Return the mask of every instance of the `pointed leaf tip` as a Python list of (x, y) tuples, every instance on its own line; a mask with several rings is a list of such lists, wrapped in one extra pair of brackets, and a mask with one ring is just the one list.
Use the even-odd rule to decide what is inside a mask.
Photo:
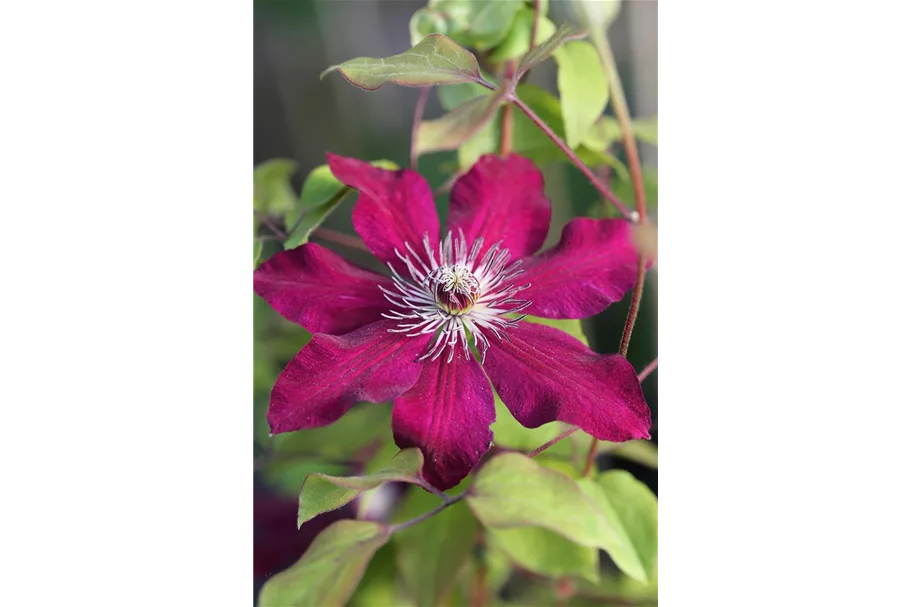
[(477, 60), (473, 54), (442, 34), (431, 34), (410, 49), (400, 54), (385, 58), (359, 57), (331, 67), (323, 72), (320, 78), (337, 69), (347, 81), (361, 89), (369, 91), (376, 90), (388, 82), (413, 87), (482, 81)]

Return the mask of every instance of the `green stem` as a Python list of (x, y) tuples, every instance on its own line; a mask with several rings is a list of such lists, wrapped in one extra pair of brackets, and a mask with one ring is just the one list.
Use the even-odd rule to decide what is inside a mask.
[(390, 533), (392, 533), (406, 529), (432, 517), (453, 504), (459, 502), (467, 496), (467, 491), (452, 498), (448, 498), (443, 504), (432, 510), (411, 520), (405, 522), (390, 526)]

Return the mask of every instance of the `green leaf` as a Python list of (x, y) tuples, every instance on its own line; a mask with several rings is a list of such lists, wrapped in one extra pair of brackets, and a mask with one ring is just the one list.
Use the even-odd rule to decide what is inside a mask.
[(266, 214), (273, 215), (281, 215), (294, 208), (297, 198), (290, 182), (291, 177), (297, 169), (297, 164), (294, 160), (278, 158), (266, 161), (254, 167), (254, 208)]
[[(499, 397), (495, 394), (496, 420), (490, 427), (494, 434), (494, 443), (500, 447), (526, 452), (530, 452), (554, 438), (568, 426), (558, 422), (552, 422), (533, 429), (526, 428), (517, 421)], [(569, 441), (564, 440), (550, 448), (547, 452), (553, 455), (570, 456), (572, 447)]]
[(585, 37), (586, 32), (569, 25), (563, 24), (555, 31), (553, 35), (541, 44), (535, 47), (525, 55), (521, 61), (514, 77), (514, 82), (517, 82), (525, 72), (544, 61), (558, 48), (569, 40), (576, 40)]
[(264, 482), (276, 492), (284, 496), (295, 497), (299, 495), (301, 482), (308, 474), (318, 473), (329, 474), (344, 474), (350, 469), (346, 465), (324, 461), (320, 458), (308, 457), (294, 457), (285, 459), (279, 458), (267, 462), (262, 472)]
[(403, 601), (397, 588), (396, 555), (394, 545), (390, 542), (380, 548), (374, 555), (346, 607), (387, 607), (393, 605), (397, 607), (410, 607), (410, 604)]
[(576, 153), (580, 160), (590, 167), (605, 166), (609, 166), (616, 171), (616, 175), (620, 180), (629, 182), (630, 178), (629, 172), (625, 165), (616, 157), (603, 151), (590, 149), (585, 146), (581, 146), (576, 149)]
[[(521, 9), (516, 16), (511, 29), (507, 37), (490, 53), (489, 58), (494, 61), (500, 62), (521, 57), (529, 51), (532, 25), (534, 21), (534, 10), (526, 6)], [(539, 21), (535, 36), (535, 44), (541, 44), (555, 32), (556, 26), (542, 13), (539, 17)]]
[(414, 147), (418, 155), (431, 151), (452, 150), (456, 149), (478, 132), (492, 119), (503, 98), (503, 91), (498, 91), (488, 96), (475, 98), (463, 104), (439, 119), (420, 122)]
[[(562, 151), (522, 112), (514, 111), (513, 151), (529, 158), (540, 166), (548, 163), (566, 158)], [(516, 90), (516, 94), (560, 138), (564, 136), (560, 103), (558, 99), (546, 90), (536, 86), (527, 84), (520, 84)]]
[(595, 502), (614, 530), (616, 541), (603, 547), (622, 571), (638, 581), (645, 582), (655, 577), (657, 569), (657, 499), (649, 489), (626, 471), (614, 470), (599, 475), (595, 480), (581, 479), (577, 482), (584, 492)]
[(652, 144), (657, 146), (658, 142), (658, 120), (657, 115), (650, 118), (642, 119), (633, 119), (631, 125), (634, 136), (642, 142)]
[(603, 31), (616, 19), (621, 7), (621, 0), (575, 0), (573, 4), (581, 20), (592, 31)]
[(558, 65), (558, 85), (567, 144), (572, 148), (576, 148), (582, 141), (595, 122), (602, 115), (608, 100), (608, 82), (598, 54), (593, 45), (586, 41), (571, 41), (554, 51), (554, 57)]
[(599, 583), (593, 584), (585, 579), (577, 582), (576, 587), (580, 594), (589, 597), (600, 597), (616, 600), (619, 596), (629, 604), (657, 605), (657, 580), (646, 583), (640, 582), (620, 573), (607, 573), (602, 575)]
[(525, 320), (531, 322), (548, 326), (562, 331), (574, 337), (589, 347), (589, 341), (583, 329), (582, 321), (577, 319), (553, 319), (530, 316), (526, 316)]
[(467, 499), (469, 506), (486, 527), (501, 528), (532, 526), (549, 529), (582, 546), (606, 547), (618, 545), (619, 538), (595, 503), (573, 480), (564, 475), (541, 466), (525, 456), (515, 453), (505, 453), (491, 458), (477, 475), (472, 493)]
[(389, 540), (390, 531), (385, 525), (366, 521), (342, 520), (333, 524), (320, 533), (303, 556), (288, 569), (277, 574), (268, 580), (260, 592), (259, 603), (262, 607), (280, 607), (303, 606), (323, 607), (343, 605), (352, 594), (374, 553)]
[(482, 85), (475, 83), (463, 83), (457, 84), (440, 86), (437, 90), (440, 103), (444, 110), (449, 111), (453, 110), (459, 106), (475, 98), (485, 96), (491, 94), (491, 91)]
[[(657, 170), (651, 167), (643, 167), (642, 171), (646, 200), (646, 205), (649, 210), (657, 208), (658, 198), (658, 175)], [(627, 179), (613, 182), (611, 188), (618, 198), (630, 205), (633, 206), (635, 201), (635, 196), (631, 180)]]
[(462, 170), (468, 170), (483, 154), (493, 153), (498, 150), (500, 137), (500, 128), (499, 121), (496, 114), (483, 128), (472, 136), (460, 146), (458, 150), (459, 168)]
[(658, 526), (658, 499), (647, 486), (636, 479), (629, 472), (621, 470), (613, 470), (601, 474), (596, 480), (616, 512), (623, 525), (644, 568), (650, 579), (655, 579), (657, 570)]
[(422, 9), (415, 13), (410, 23), (412, 41), (419, 35), (434, 32), (446, 34), (459, 44), (482, 51), (488, 50), (500, 44), (508, 35), (518, 12), (525, 6), (523, 0), (490, 0), (483, 2), (475, 0), (431, 0), (426, 9)]
[(273, 447), (276, 452), (284, 456), (299, 455), (319, 456), (325, 460), (346, 460), (357, 451), (383, 436), (387, 435), (391, 420), (390, 408), (368, 403), (353, 406), (341, 419), (329, 426), (280, 434), (272, 437)]
[[(344, 200), (347, 195), (354, 191), (343, 184), (335, 178), (328, 165), (320, 165), (311, 172), (304, 183), (299, 203), (285, 215), (286, 230), (292, 230), (284, 243), (285, 250), (291, 249), (308, 242), (312, 233)], [(394, 162), (384, 159), (371, 162), (373, 166), (389, 170), (395, 170), (399, 168)]]
[(412, 16), (409, 22), (409, 30), (412, 46), (414, 46), (429, 35), (436, 33), (441, 34), (448, 34), (448, 23), (446, 17), (438, 11), (428, 8), (420, 8)]
[(506, 552), (510, 559), (523, 568), (532, 572), (551, 577), (571, 576), (583, 578), (595, 583), (599, 580), (598, 567), (598, 548), (580, 546), (547, 529), (535, 527), (521, 527), (510, 529), (488, 529), (487, 533), (490, 541)]
[(354, 477), (331, 476), (320, 473), (310, 474), (305, 477), (300, 491), (298, 519), (298, 527), (318, 515), (341, 507), (353, 500), (361, 492), (391, 481), (415, 483), (421, 483), (420, 472), (423, 462), (423, 457), (419, 449), (406, 449), (394, 458), (389, 467), (372, 474)]
[[(599, 454), (606, 453), (629, 460), (650, 468), (658, 469), (658, 447), (653, 443), (647, 440), (632, 440), (627, 442), (617, 443), (606, 441), (600, 441), (597, 448)], [(581, 441), (585, 441), (585, 448), (590, 447), (590, 436), (578, 434), (570, 437), (570, 441), (578, 438), (577, 446), (581, 446)]]
[(254, 241), (254, 261), (253, 263), (254, 269), (258, 266), (261, 258), (264, 245), (264, 242), (260, 240), (261, 241)]
[(582, 143), (588, 148), (592, 150), (605, 150), (611, 145), (621, 139), (622, 133), (618, 122), (614, 118), (606, 116), (601, 116), (589, 129), (583, 138)]
[(387, 82), (416, 87), (441, 84), (477, 81), (481, 78), (477, 61), (474, 55), (460, 46), (451, 39), (441, 34), (431, 34), (406, 52), (386, 58), (356, 58), (327, 69), (321, 74), (321, 78), (336, 69), (353, 85), (368, 91), (376, 90)]
[[(397, 552), (398, 570), (409, 594), (419, 607), (440, 605), (451, 589), (459, 571), (467, 561), (474, 545), (478, 524), (468, 507), (460, 501), (419, 524), (396, 533), (393, 541)], [(412, 488), (394, 518), (398, 522), (410, 520), (439, 506), (440, 498), (419, 488)]]

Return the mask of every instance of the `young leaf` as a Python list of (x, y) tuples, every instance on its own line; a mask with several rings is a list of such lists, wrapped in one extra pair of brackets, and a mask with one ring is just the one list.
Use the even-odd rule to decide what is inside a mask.
[(342, 520), (333, 524), (320, 533), (303, 556), (294, 565), (269, 579), (260, 592), (259, 603), (262, 607), (312, 606), (317, 607), (341, 606), (348, 600), (357, 585), (374, 553), (389, 540), (390, 534), (388, 527), (374, 522), (347, 520)]
[(290, 182), (291, 175), (297, 170), (297, 164), (294, 160), (278, 158), (266, 161), (254, 167), (254, 209), (267, 214), (280, 215), (292, 209), (296, 202), (296, 196)]
[[(613, 532), (614, 541), (602, 546), (614, 561), (623, 573), (638, 581), (646, 582), (651, 574), (647, 567), (650, 563), (643, 559), (630, 534), (625, 521), (614, 507), (614, 504), (601, 486), (600, 479), (581, 478), (577, 480), (578, 486), (596, 505), (599, 512)], [(655, 499), (655, 510), (654, 517), (656, 526), (658, 522), (657, 498)], [(641, 501), (636, 501), (636, 507), (642, 507)], [(657, 526), (655, 536), (656, 546), (658, 541)]]
[(468, 171), (482, 155), (495, 152), (499, 149), (500, 135), (500, 127), (498, 117), (496, 113), (491, 120), (479, 131), (473, 135), (460, 146), (458, 150), (459, 170)]
[(478, 132), (490, 121), (502, 101), (503, 95), (502, 91), (498, 91), (487, 96), (474, 98), (436, 120), (422, 121), (419, 126), (415, 145), (416, 153), (421, 154), (432, 151), (449, 150), (456, 149)]
[(634, 548), (649, 578), (653, 579), (657, 569), (658, 517), (658, 503), (657, 498), (648, 487), (633, 477), (629, 472), (621, 470), (613, 470), (601, 474), (597, 479), (598, 484), (613, 507), (632, 542)]
[(549, 530), (536, 527), (521, 527), (510, 529), (487, 529), (487, 535), (490, 542), (503, 550), (517, 564), (527, 570), (550, 577), (577, 576), (596, 583), (599, 579), (598, 568), (598, 548), (580, 546)]
[(580, 18), (592, 31), (598, 30), (602, 31), (608, 27), (616, 18), (621, 8), (621, 0), (575, 0), (574, 7)]
[(446, 17), (438, 11), (428, 7), (419, 9), (413, 14), (409, 22), (409, 30), (412, 46), (414, 46), (429, 35), (434, 33), (443, 34), (448, 34), (448, 23)]
[(351, 84), (368, 91), (376, 90), (388, 82), (409, 86), (419, 87), (431, 85), (481, 81), (477, 60), (473, 54), (442, 34), (431, 34), (406, 52), (386, 58), (356, 58), (326, 69), (320, 78), (337, 69)]
[[(415, 526), (396, 533), (393, 542), (396, 547), (399, 573), (409, 594), (419, 607), (434, 607), (442, 604), (460, 569), (466, 562), (474, 545), (478, 522), (464, 503), (457, 503)], [(421, 489), (411, 489), (394, 518), (398, 522), (412, 519), (431, 510), (440, 504), (439, 498)]]
[[(286, 229), (291, 231), (284, 243), (284, 248), (288, 250), (308, 242), (312, 233), (341, 203), (352, 190), (337, 180), (332, 173), (328, 165), (320, 165), (313, 170), (307, 178), (303, 186), (300, 200), (293, 210), (287, 212), (285, 217)], [(372, 165), (389, 170), (399, 169), (398, 165), (389, 160), (381, 159), (371, 163)]]
[(598, 54), (593, 45), (585, 41), (571, 41), (554, 51), (554, 57), (558, 65), (558, 86), (567, 145), (575, 149), (583, 140), (594, 123), (602, 115), (608, 100), (608, 82)]
[(620, 541), (606, 518), (576, 482), (564, 475), (541, 466), (523, 455), (516, 453), (505, 453), (492, 458), (478, 473), (468, 503), (480, 521), (489, 527), (502, 528), (533, 526), (549, 529), (580, 545), (601, 547), (614, 546)]
[(412, 41), (419, 37), (434, 32), (446, 34), (459, 44), (482, 51), (486, 51), (500, 44), (509, 33), (517, 14), (524, 6), (523, 0), (497, 0), (481, 2), (477, 0), (431, 0), (426, 9), (419, 9), (412, 18), (410, 25)]
[[(490, 53), (489, 58), (494, 61), (500, 62), (521, 57), (527, 52), (530, 46), (531, 32), (534, 19), (534, 10), (526, 5), (516, 16), (508, 36)], [(539, 16), (538, 26), (535, 33), (535, 44), (541, 44), (556, 31), (556, 26), (544, 15), (542, 7), (542, 12)]]
[(406, 449), (394, 458), (389, 467), (372, 474), (355, 477), (340, 477), (317, 473), (307, 475), (300, 490), (298, 520), (298, 527), (319, 514), (342, 507), (363, 491), (374, 488), (382, 484), (395, 481), (399, 482), (420, 483), (420, 471), (423, 465), (423, 457), (418, 449)]
[(577, 40), (585, 37), (586, 32), (563, 23), (556, 31), (553, 35), (541, 44), (535, 47), (524, 56), (519, 65), (514, 77), (514, 82), (518, 82), (522, 75), (527, 71), (545, 60), (558, 48), (566, 42), (570, 40)]

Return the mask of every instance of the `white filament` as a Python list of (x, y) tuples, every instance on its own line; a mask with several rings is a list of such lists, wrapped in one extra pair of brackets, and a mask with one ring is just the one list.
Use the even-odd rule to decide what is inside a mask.
[[(489, 334), (500, 340), (509, 338), (506, 330), (514, 327), (526, 316), (506, 317), (520, 312), (531, 305), (532, 301), (516, 299), (515, 295), (531, 285), (515, 286), (512, 281), (522, 273), (521, 259), (508, 264), (511, 254), (497, 242), (478, 260), (484, 238), (476, 238), (469, 251), (464, 234), (460, 230), (457, 239), (449, 232), (436, 251), (431, 245), (429, 235), (424, 235), (422, 257), (408, 243), (404, 254), (397, 250), (396, 254), (405, 265), (409, 276), (404, 277), (389, 263), (396, 291), (379, 287), (394, 307), (383, 317), (401, 322), (389, 332), (404, 333), (410, 337), (429, 334), (435, 335), (420, 360), (436, 360), (448, 349), (447, 362), (451, 362), (459, 345), (466, 359), (471, 357), (468, 337), (472, 336), (483, 361), (490, 344)], [(437, 302), (438, 289), (472, 297), (475, 303), (465, 310), (451, 310)]]

